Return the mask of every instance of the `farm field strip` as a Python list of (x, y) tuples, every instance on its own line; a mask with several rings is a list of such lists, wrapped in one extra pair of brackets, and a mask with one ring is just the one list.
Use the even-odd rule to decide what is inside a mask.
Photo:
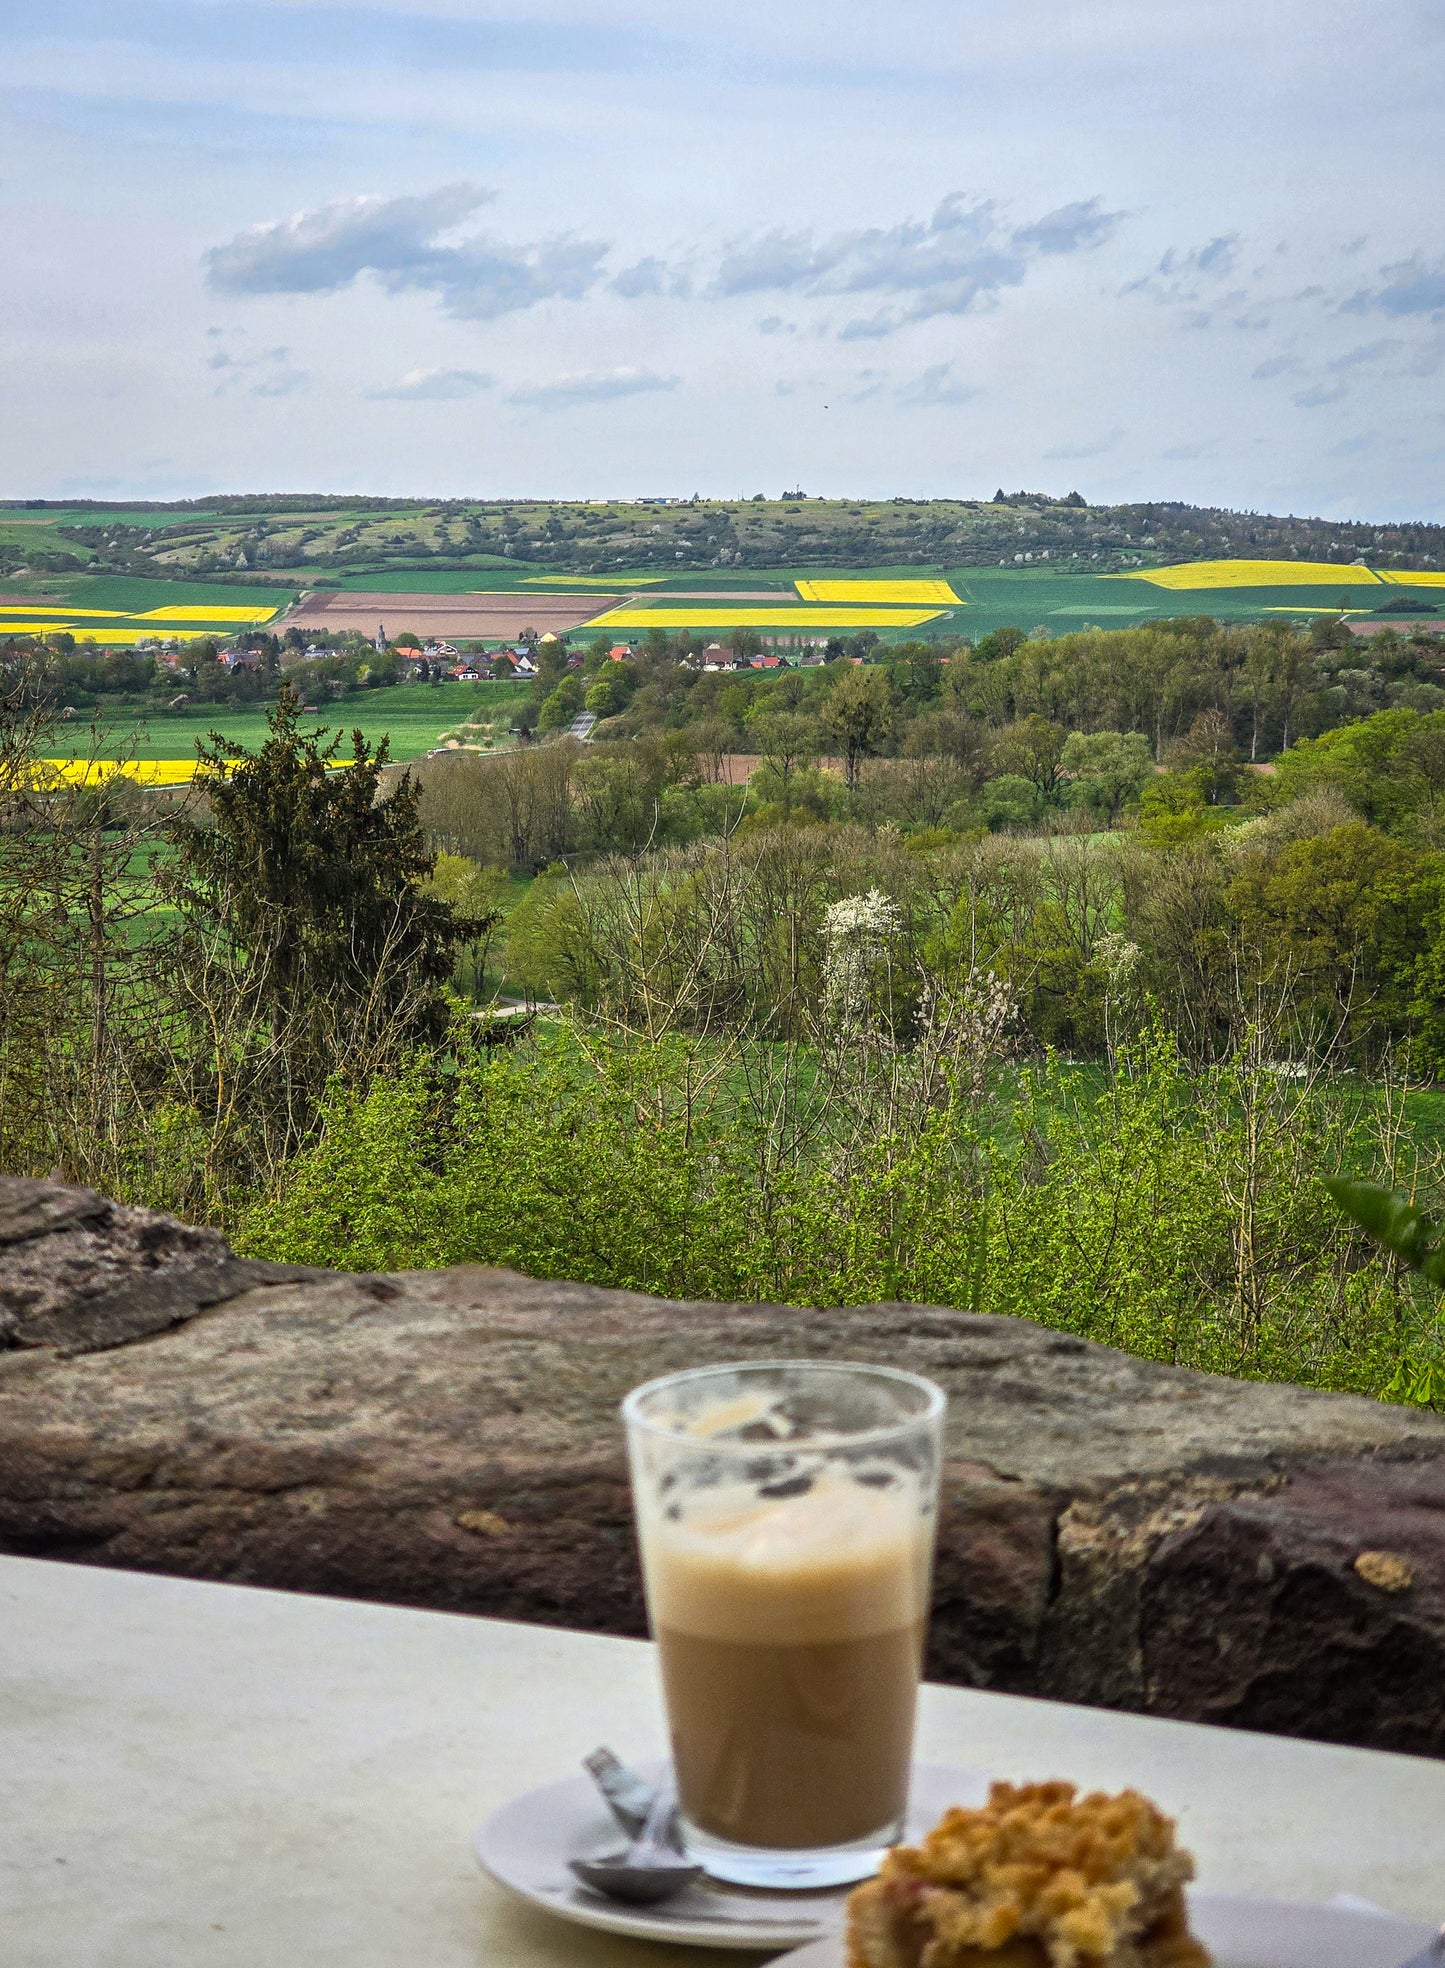
[(1277, 560), (1220, 560), (1183, 563), (1163, 568), (1137, 570), (1098, 577), (1113, 580), (1142, 580), (1159, 587), (1177, 591), (1292, 586), (1312, 587), (1375, 583), (1381, 578), (1365, 565)]
[(148, 639), (187, 640), (268, 623), (277, 612), (277, 601), (262, 605), (197, 601), (127, 609), (15, 598), (0, 604), (0, 636), (32, 636), (64, 633), (101, 642), (112, 647), (127, 647)]
[(942, 611), (937, 608), (886, 609), (877, 606), (813, 605), (801, 602), (781, 608), (768, 604), (756, 607), (730, 605), (674, 606), (660, 600), (641, 607), (624, 607), (599, 615), (584, 626), (597, 629), (685, 628), (699, 630), (736, 627), (785, 629), (791, 631), (822, 630), (834, 628), (912, 628), (936, 619)]
[[(505, 727), (516, 705), (527, 697), (527, 685), (514, 681), (476, 684), (394, 685), (312, 708), (303, 729), (342, 735), (344, 751), (349, 751), (349, 732), (358, 727), (372, 745), (388, 737), (393, 761), (404, 763), (428, 753), (462, 725), (489, 722)], [(254, 750), (266, 741), (268, 731), (264, 711), (259, 705), (223, 705), (191, 707), (180, 713), (145, 714), (119, 710), (102, 719), (96, 732), (79, 718), (66, 726), (57, 748), (72, 742), (75, 762), (84, 762), (94, 750), (114, 760), (180, 765), (188, 773), (195, 769), (196, 745), (217, 732)]]
[(616, 576), (580, 576), (559, 575), (555, 576), (522, 576), (522, 586), (545, 589), (594, 591), (615, 589), (624, 592), (661, 583), (668, 578), (662, 575)]
[(1419, 572), (1407, 570), (1377, 570), (1377, 578), (1382, 582), (1406, 587), (1437, 588), (1445, 587), (1445, 572)]
[(21, 622), (0, 617), (0, 635), (49, 635), (64, 633), (97, 639), (107, 647), (132, 646), (141, 641), (170, 640), (193, 640), (217, 634), (216, 628), (204, 626), (189, 627), (167, 626), (163, 637), (158, 636), (155, 625), (148, 627), (99, 625), (72, 617), (62, 620)]
[(909, 605), (940, 604), (946, 607), (958, 605), (962, 599), (948, 581), (940, 578), (858, 579), (832, 577), (799, 579), (795, 584), (800, 599), (805, 602)]
[(24, 615), (34, 618), (51, 618), (71, 621), (82, 617), (88, 620), (120, 620), (135, 619), (122, 611), (115, 610), (70, 608), (16, 600), (0, 604), (0, 623), (7, 623), (12, 617)]
[(36, 594), (35, 601), (47, 605), (62, 603), (75, 611), (90, 612), (100, 609), (117, 612), (131, 619), (144, 619), (151, 610), (186, 605), (194, 618), (216, 609), (244, 606), (248, 614), (269, 615), (293, 600), (297, 583), (260, 586), (200, 579), (165, 579), (149, 576), (97, 574), (46, 576), (45, 592)]
[(199, 621), (253, 625), (268, 621), (278, 612), (276, 607), (260, 610), (245, 607), (223, 606), (200, 608), (187, 605), (169, 605), (148, 610), (139, 619), (158, 622), (183, 621)]
[(1134, 618), (1151, 612), (1148, 604), (1093, 604), (1061, 606), (1049, 609), (1048, 614), (1052, 617), (1085, 618)]
[(579, 594), (491, 591), (440, 593), (368, 590), (310, 592), (272, 626), (293, 626), (304, 629), (356, 629), (373, 636), (384, 622), (392, 634), (403, 631), (480, 640), (514, 638), (530, 627), (540, 633), (565, 633), (582, 625), (599, 610), (613, 605), (614, 597), (595, 588)]
[(167, 786), (190, 784), (200, 768), (197, 760), (162, 760), (133, 758), (124, 760), (86, 759), (52, 759), (43, 761), (62, 780), (71, 784), (99, 784), (118, 775), (144, 785)]

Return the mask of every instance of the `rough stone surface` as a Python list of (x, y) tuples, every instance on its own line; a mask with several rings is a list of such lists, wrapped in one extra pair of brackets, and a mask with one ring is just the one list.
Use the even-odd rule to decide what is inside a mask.
[(94, 1219), (108, 1216), (112, 1208), (96, 1191), (80, 1188), (68, 1188), (34, 1179), (7, 1178), (0, 1196), (0, 1247), (11, 1245)]
[(175, 1326), (201, 1308), (230, 1299), (261, 1283), (315, 1276), (307, 1270), (236, 1259), (218, 1232), (186, 1226), (161, 1213), (111, 1204), (92, 1190), (0, 1176), (0, 1348), (52, 1347), (65, 1354), (103, 1350)]
[(1021, 1321), (902, 1304), (829, 1310), (680, 1303), (476, 1267), (385, 1276), (289, 1271), (235, 1260), (218, 1237), (76, 1191), (0, 1182), (0, 1431), (0, 1549), (637, 1634), (644, 1623), (615, 1403), (642, 1378), (708, 1360), (814, 1355), (904, 1364), (938, 1379), (950, 1393), (949, 1443), (930, 1667), (938, 1678), (1187, 1717), (1445, 1755), (1445, 1418), (1376, 1403), (1220, 1379), (1152, 1364)]
[(1149, 1705), (1158, 1712), (1291, 1734), (1327, 1736), (1424, 1754), (1445, 1755), (1445, 1628), (1445, 1459), (1431, 1462), (1318, 1467), (1294, 1472), (1273, 1493), (1241, 1495), (1205, 1508), (1196, 1522), (1168, 1535), (1150, 1555), (1141, 1587), (1141, 1642)]

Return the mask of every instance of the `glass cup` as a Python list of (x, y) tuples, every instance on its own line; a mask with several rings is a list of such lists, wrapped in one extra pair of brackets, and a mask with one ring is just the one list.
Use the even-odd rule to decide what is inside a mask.
[(713, 1877), (758, 1887), (812, 1889), (868, 1877), (903, 1830), (935, 1539), (944, 1395), (933, 1383), (907, 1372), (863, 1365), (784, 1361), (710, 1367), (666, 1376), (635, 1389), (623, 1404), (650, 1623), (658, 1646), (685, 1848)]

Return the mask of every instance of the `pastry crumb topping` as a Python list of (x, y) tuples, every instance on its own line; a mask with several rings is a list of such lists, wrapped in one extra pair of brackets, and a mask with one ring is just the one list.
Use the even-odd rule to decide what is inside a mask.
[[(1207, 1958), (1188, 1937), (1181, 1888), (1194, 1872), (1192, 1857), (1175, 1846), (1173, 1822), (1137, 1791), (1080, 1796), (1066, 1781), (1022, 1786), (996, 1782), (985, 1807), (951, 1809), (919, 1845), (894, 1848), (885, 1859), (879, 1876), (850, 1896), (849, 1968), (982, 1968), (980, 1956), (1002, 1953), (1007, 1962), (1057, 1968), (1130, 1968), (1139, 1963), (1199, 1964)], [(1150, 1937), (1166, 1945), (1148, 1949)]]

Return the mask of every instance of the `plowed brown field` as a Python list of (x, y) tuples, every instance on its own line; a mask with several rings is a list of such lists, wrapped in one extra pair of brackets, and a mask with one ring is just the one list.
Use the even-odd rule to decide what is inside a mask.
[(541, 634), (567, 632), (618, 603), (618, 595), (523, 593), (500, 592), (452, 595), (406, 592), (327, 591), (311, 593), (270, 626), (274, 632), (293, 625), (305, 629), (358, 630), (372, 637), (383, 623), (390, 637), (406, 629), (420, 636), (470, 639), (513, 638), (529, 627)]

